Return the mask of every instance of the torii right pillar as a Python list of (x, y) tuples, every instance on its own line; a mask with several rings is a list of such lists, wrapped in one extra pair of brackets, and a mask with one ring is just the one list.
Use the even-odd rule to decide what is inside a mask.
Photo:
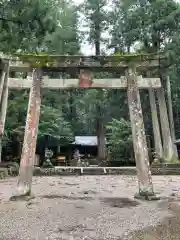
[(131, 124), (132, 128), (132, 133), (133, 141), (135, 156), (137, 172), (138, 181), (139, 185), (139, 192), (134, 196), (137, 198), (148, 200), (155, 200), (159, 199), (159, 198), (155, 196), (153, 188), (152, 179), (149, 161), (148, 149), (146, 140), (144, 124), (141, 104), (139, 90), (137, 84), (137, 78), (136, 69), (134, 68), (129, 68), (126, 72), (127, 81), (128, 89), (128, 103), (129, 107)]

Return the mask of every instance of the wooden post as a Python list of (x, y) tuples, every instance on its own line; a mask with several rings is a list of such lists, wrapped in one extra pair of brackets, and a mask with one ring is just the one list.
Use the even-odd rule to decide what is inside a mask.
[(9, 70), (9, 64), (10, 63), (6, 64), (3, 71), (2, 72), (0, 86), (0, 101), (1, 99), (0, 106), (0, 162), (2, 161), (1, 157), (2, 151), (2, 140), (4, 132), (5, 123), (7, 110), (8, 98), (8, 88)]
[(139, 90), (137, 86), (137, 79), (136, 70), (134, 69), (130, 69), (130, 68), (126, 71), (126, 75), (128, 80), (128, 103), (129, 107), (132, 130), (133, 143), (134, 147), (136, 164), (137, 170), (137, 174), (139, 185), (139, 192), (137, 196), (136, 194), (136, 197), (140, 197), (150, 200), (148, 199), (152, 197), (155, 198), (153, 187), (150, 167), (149, 162), (148, 150), (147, 145), (144, 126), (140, 97)]
[(174, 146), (171, 136), (169, 123), (167, 110), (165, 98), (164, 88), (162, 87), (158, 89), (157, 90), (157, 94), (159, 106), (160, 116), (161, 129), (163, 142), (164, 156), (166, 161), (170, 161), (177, 158), (177, 157)]
[(32, 181), (33, 169), (35, 154), (37, 136), (39, 120), (40, 113), (41, 97), (40, 93), (41, 87), (42, 72), (41, 69), (35, 69), (33, 73), (33, 77), (32, 86), (30, 91), (28, 108), (26, 121), (26, 125), (24, 139), (22, 153), (21, 158), (19, 175), (18, 188), (18, 192), (19, 196), (30, 196), (31, 194), (31, 187)]
[(158, 117), (156, 104), (155, 93), (153, 89), (151, 87), (149, 90), (149, 95), (151, 110), (152, 119), (153, 131), (155, 146), (155, 150), (159, 157), (162, 158), (164, 157), (162, 145), (162, 143), (160, 131), (159, 122)]
[(176, 139), (175, 134), (174, 120), (173, 115), (172, 99), (171, 91), (171, 87), (169, 75), (166, 79), (167, 94), (168, 106), (169, 120), (170, 126), (170, 130), (172, 139), (175, 152), (176, 156), (177, 157), (178, 157), (177, 148), (175, 144), (174, 143)]

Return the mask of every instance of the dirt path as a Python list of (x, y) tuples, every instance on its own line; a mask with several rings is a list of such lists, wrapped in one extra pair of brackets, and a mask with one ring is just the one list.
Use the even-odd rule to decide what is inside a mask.
[[(136, 177), (130, 176), (73, 176), (69, 177), (35, 177), (33, 180), (33, 193), (37, 197), (29, 202), (9, 202), (9, 198), (15, 191), (16, 183), (16, 179), (9, 179), (4, 181), (0, 181), (0, 240), (78, 240), (82, 239), (91, 240), (126, 240), (124, 239), (133, 240), (153, 240), (157, 239), (168, 240), (177, 240), (176, 236), (180, 235), (180, 231), (178, 226), (180, 226), (179, 211), (179, 207), (177, 202), (173, 203), (172, 201), (164, 200), (157, 202), (143, 202), (135, 201), (133, 197), (137, 189), (137, 181)], [(155, 191), (162, 196), (169, 196), (172, 192), (177, 192), (180, 185), (180, 177), (175, 176), (171, 177), (154, 176)], [(164, 238), (169, 235), (172, 238)], [(157, 227), (160, 222), (161, 226)]]
[(149, 240), (179, 240), (180, 238), (180, 204), (175, 201), (168, 201), (165, 206), (175, 214), (171, 217), (165, 217), (158, 225), (153, 227), (151, 226), (149, 226), (147, 227), (142, 230), (138, 230), (133, 232), (129, 235), (127, 239), (130, 240), (144, 240), (142, 239)]

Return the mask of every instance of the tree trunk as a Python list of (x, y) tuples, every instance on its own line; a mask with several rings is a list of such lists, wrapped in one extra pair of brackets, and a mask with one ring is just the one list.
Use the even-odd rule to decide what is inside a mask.
[(68, 121), (70, 120), (72, 127), (72, 129), (74, 129), (75, 136), (77, 133), (76, 125), (77, 121), (76, 106), (74, 103), (74, 97), (76, 89), (72, 89), (70, 90), (69, 91), (69, 96), (68, 101), (69, 105), (68, 103), (69, 107), (69, 116)]
[[(98, 102), (97, 107), (97, 120), (96, 118), (97, 126), (97, 132), (98, 150), (98, 161), (99, 165), (103, 165), (103, 164), (106, 160), (106, 153), (105, 134), (105, 129), (103, 115), (103, 107)], [(95, 37), (94, 41), (95, 45), (95, 53), (96, 55), (100, 55), (100, 44), (101, 32), (99, 19), (97, 18), (98, 19), (94, 19), (95, 33)], [(100, 98), (99, 102), (100, 101), (103, 101), (103, 91), (100, 89), (98, 89), (98, 98)], [(96, 15), (100, 14), (100, 7), (98, 3), (97, 2), (97, 6)]]
[(139, 90), (137, 86), (137, 82), (136, 71), (135, 69), (130, 69), (126, 72), (126, 76), (128, 80), (128, 100), (132, 130), (133, 143), (134, 147), (135, 157), (137, 170), (137, 174), (139, 185), (139, 196), (146, 196), (146, 197), (155, 195), (154, 194), (152, 180), (150, 168), (149, 164), (149, 160), (147, 144), (146, 139), (143, 118), (141, 104)]
[(105, 136), (105, 132), (103, 120), (101, 118), (97, 118), (97, 133), (98, 149), (98, 161), (99, 165), (104, 165), (104, 164), (106, 160), (106, 151)]
[(29, 97), (29, 101), (27, 114), (25, 131), (24, 138), (22, 153), (21, 158), (19, 175), (18, 188), (18, 194), (21, 196), (25, 195), (26, 196), (30, 196), (31, 194), (31, 189), (33, 170), (35, 154), (38, 128), (40, 112), (41, 98), (40, 92), (41, 88), (41, 83), (42, 73), (41, 69), (35, 69), (33, 73), (32, 88), (31, 86)]
[(98, 17), (101, 13), (100, 12), (100, 6), (98, 0), (97, 3), (97, 8), (95, 14), (95, 16), (98, 16), (92, 20), (94, 21), (95, 39), (94, 37), (95, 44), (95, 53), (96, 55), (100, 55), (100, 45), (101, 35), (101, 31), (99, 17)]
[(101, 114), (101, 110), (99, 107), (99, 113), (98, 111), (99, 116), (97, 118), (97, 133), (98, 149), (98, 161), (99, 165), (103, 165), (105, 163), (106, 159), (106, 151), (105, 134), (105, 130), (104, 126), (103, 117)]

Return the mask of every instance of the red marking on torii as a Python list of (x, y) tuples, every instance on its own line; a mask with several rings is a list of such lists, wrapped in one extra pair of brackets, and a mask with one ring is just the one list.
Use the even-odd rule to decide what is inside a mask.
[(83, 71), (80, 72), (79, 79), (79, 87), (82, 88), (91, 88), (92, 86), (92, 82), (93, 84), (92, 78), (90, 74), (90, 73), (87, 72), (83, 70)]

